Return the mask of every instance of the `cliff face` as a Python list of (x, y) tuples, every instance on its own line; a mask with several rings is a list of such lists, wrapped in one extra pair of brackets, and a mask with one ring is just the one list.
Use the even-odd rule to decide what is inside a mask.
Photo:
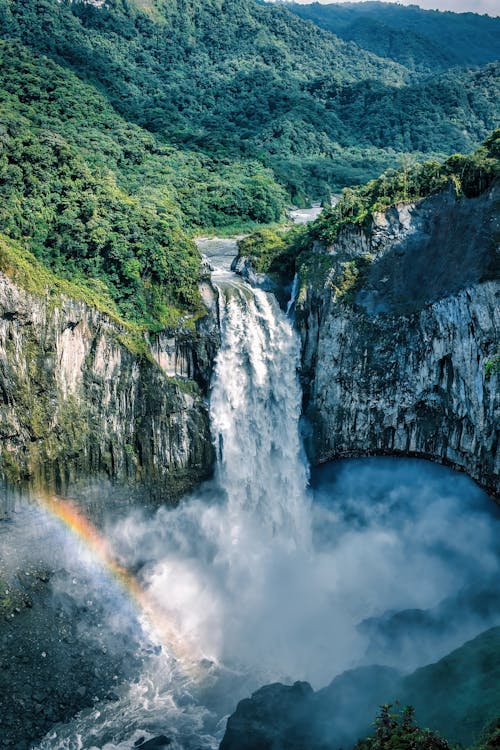
[[(8, 513), (20, 491), (45, 487), (83, 499), (98, 516), (111, 495), (121, 502), (139, 498), (144, 502), (173, 502), (184, 492), (210, 474), (213, 460), (206, 395), (218, 339), (218, 328), (211, 314), (193, 331), (169, 337), (162, 334), (147, 340), (135, 338), (103, 314), (81, 302), (60, 295), (40, 297), (25, 292), (6, 276), (0, 274), (0, 439), (0, 474), (4, 488), (0, 501), (0, 515)], [(210, 304), (209, 287), (203, 291)]]
[(302, 337), (305, 410), (311, 427), (307, 442), (312, 462), (320, 463), (337, 457), (386, 453), (424, 456), (465, 470), (492, 493), (500, 494), (500, 460), (498, 440), (500, 408), (498, 375), (490, 365), (498, 355), (500, 336), (500, 286), (498, 282), (499, 190), (477, 198), (457, 200), (448, 192), (414, 204), (400, 205), (376, 216), (370, 230), (352, 226), (342, 231), (331, 248), (315, 248), (319, 266), (327, 260), (328, 271), (324, 285), (309, 281), (301, 292), (297, 306), (297, 322)]

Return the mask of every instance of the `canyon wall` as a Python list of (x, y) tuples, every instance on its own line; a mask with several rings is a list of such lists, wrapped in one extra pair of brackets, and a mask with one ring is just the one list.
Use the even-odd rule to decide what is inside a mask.
[(319, 284), (313, 273), (303, 281), (295, 312), (303, 346), (304, 409), (309, 427), (306, 442), (311, 461), (318, 464), (338, 457), (383, 454), (423, 456), (465, 470), (493, 495), (500, 495), (500, 461), (499, 446), (500, 404), (499, 396), (500, 288), (498, 281), (499, 187), (477, 198), (457, 200), (450, 190), (414, 204), (401, 204), (375, 216), (370, 227), (345, 227), (330, 247), (314, 246), (317, 270), (326, 268)]
[(194, 329), (148, 336), (128, 330), (84, 302), (48, 292), (43, 298), (26, 292), (5, 275), (0, 275), (0, 439), (0, 476), (4, 489), (0, 495), (0, 515), (8, 515), (19, 495), (37, 489), (51, 490), (83, 500), (98, 516), (112, 496), (119, 503), (140, 499), (143, 503), (172, 502), (211, 473), (213, 462), (207, 398), (212, 363), (218, 344), (215, 302), (207, 284), (203, 291), (211, 311)]

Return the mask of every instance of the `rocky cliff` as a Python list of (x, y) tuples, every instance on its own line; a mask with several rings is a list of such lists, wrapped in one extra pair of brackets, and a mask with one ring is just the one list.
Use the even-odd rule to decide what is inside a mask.
[(498, 282), (499, 186), (477, 198), (457, 200), (450, 191), (413, 204), (402, 204), (374, 217), (370, 227), (344, 227), (331, 247), (315, 246), (310, 274), (303, 282), (295, 313), (303, 344), (303, 371), (305, 411), (310, 427), (307, 442), (311, 461), (319, 463), (342, 456), (377, 454), (401, 454), (428, 457), (466, 471), (493, 494), (500, 494), (498, 353), (500, 338), (500, 286)]
[[(19, 493), (40, 487), (83, 499), (98, 517), (102, 501), (109, 502), (111, 494), (120, 503), (138, 497), (143, 501), (171, 502), (210, 473), (213, 459), (206, 399), (212, 363), (219, 337), (215, 318), (209, 315), (193, 330), (150, 336), (134, 334), (91, 306), (50, 290), (43, 296), (27, 292), (4, 273), (0, 277), (0, 438), (0, 474), (4, 489), (0, 496), (0, 516), (8, 513)], [(209, 286), (204, 289), (206, 300), (211, 303)]]

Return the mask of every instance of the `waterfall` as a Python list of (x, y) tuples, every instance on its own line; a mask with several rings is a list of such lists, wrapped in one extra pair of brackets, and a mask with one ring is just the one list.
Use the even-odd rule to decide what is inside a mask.
[[(422, 475), (424, 462), (383, 458), (324, 468), (324, 480), (313, 489), (314, 502), (308, 503), (306, 463), (302, 455), (298, 426), (301, 398), (297, 374), (299, 342), (289, 321), (272, 296), (248, 286), (229, 271), (225, 242), (209, 240), (222, 260), (212, 279), (218, 290), (221, 340), (211, 391), (212, 432), (217, 453), (217, 476), (174, 508), (160, 508), (152, 518), (136, 509), (106, 532), (119, 559), (139, 577), (140, 586), (172, 625), (184, 648), (173, 655), (168, 642), (154, 643), (127, 608), (115, 606), (122, 599), (114, 581), (109, 582), (71, 545), (61, 545), (61, 569), (71, 574), (52, 578), (55, 602), (72, 603), (80, 619), (79, 639), (87, 639), (93, 650), (102, 642), (125, 663), (131, 649), (135, 659), (130, 677), (113, 689), (114, 700), (100, 700), (67, 723), (54, 727), (36, 746), (38, 750), (128, 750), (157, 735), (167, 735), (171, 750), (218, 750), (226, 720), (237, 704), (263, 684), (309, 679), (317, 689), (345, 670), (378, 663), (404, 670), (436, 660), (479, 630), (476, 616), (463, 618), (463, 584), (467, 583), (476, 603), (478, 570), (486, 583), (499, 581), (498, 532), (489, 515), (481, 516), (476, 496), (466, 477), (449, 476), (443, 467), (431, 466), (432, 483)], [(397, 637), (381, 638), (389, 613), (406, 615), (416, 610), (437, 611), (438, 602), (450, 602), (455, 599), (461, 627), (440, 635), (416, 624), (409, 639), (405, 627)], [(108, 600), (94, 629), (93, 597)], [(82, 568), (88, 581), (80, 592), (74, 584)], [(185, 669), (182, 652), (197, 665), (197, 674)]]
[(194, 644), (192, 659), (199, 659), (199, 676), (185, 671), (182, 659), (171, 658), (168, 645), (151, 653), (147, 639), (144, 645), (147, 656), (136, 678), (120, 689), (117, 702), (102, 702), (49, 733), (38, 745), (38, 750), (96, 750), (128, 750), (142, 738), (167, 731), (175, 750), (215, 750), (222, 736), (225, 715), (233, 710), (236, 701), (269, 680), (285, 679), (288, 674), (304, 674), (306, 668), (296, 644), (303, 639), (301, 614), (310, 586), (304, 573), (311, 558), (311, 515), (307, 489), (308, 471), (299, 436), (301, 393), (297, 373), (300, 350), (298, 337), (273, 296), (250, 286), (229, 271), (224, 243), (212, 243), (222, 259), (211, 279), (217, 288), (221, 344), (216, 360), (210, 398), (212, 432), (217, 458), (215, 480), (191, 495), (175, 509), (161, 508), (152, 519), (133, 512), (108, 532), (126, 565), (142, 567), (141, 586), (146, 590), (186, 644)]
[(229, 513), (238, 518), (242, 512), (278, 532), (287, 534), (297, 542), (305, 542), (308, 532), (306, 493), (307, 471), (301, 452), (298, 424), (301, 405), (301, 393), (297, 375), (299, 360), (299, 342), (290, 322), (280, 309), (274, 297), (258, 289), (251, 289), (242, 282), (218, 283), (222, 344), (217, 358), (211, 398), (212, 429), (218, 457), (217, 478), (219, 485), (227, 493)]
[(298, 273), (295, 273), (292, 285), (291, 295), (289, 301), (287, 305), (286, 314), (289, 315), (297, 299), (299, 287), (299, 277)]

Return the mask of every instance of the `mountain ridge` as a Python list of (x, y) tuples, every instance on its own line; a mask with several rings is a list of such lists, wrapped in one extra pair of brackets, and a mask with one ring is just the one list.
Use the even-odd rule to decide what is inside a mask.
[(368, 0), (358, 3), (285, 3), (288, 8), (297, 15), (346, 40), (356, 42), (361, 48), (390, 59), (421, 72), (431, 72), (437, 69), (443, 70), (451, 67), (483, 65), (500, 59), (500, 18), (472, 13), (456, 13), (449, 11), (427, 10), (414, 5), (405, 5)]
[[(250, 0), (226, 0), (131, 3), (120, 0), (110, 0), (98, 6), (82, 2), (47, 0), (34, 4), (0, 0), (0, 26), (4, 39), (18, 39), (35, 52), (44, 53), (99, 89), (121, 115), (179, 147), (230, 160), (251, 158), (272, 169), (296, 203), (311, 197), (324, 198), (345, 185), (362, 182), (398, 162), (398, 153), (413, 152), (418, 160), (423, 153), (438, 155), (471, 149), (497, 125), (499, 112), (495, 100), (499, 79), (497, 66), (480, 75), (466, 71), (423, 79), (399, 63), (375, 55), (299, 19), (285, 7), (264, 5)], [(384, 129), (374, 117), (380, 107), (388, 127)], [(368, 107), (350, 106), (368, 101)]]

